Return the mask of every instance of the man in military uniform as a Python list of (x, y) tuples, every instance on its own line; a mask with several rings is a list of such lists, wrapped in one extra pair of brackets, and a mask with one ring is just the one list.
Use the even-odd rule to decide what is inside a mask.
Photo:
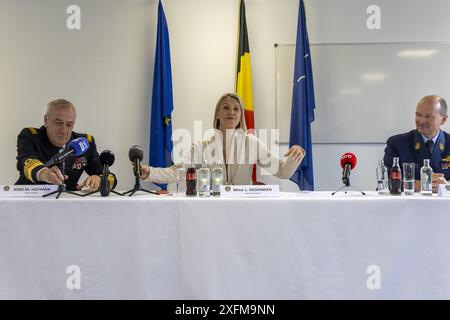
[[(67, 190), (78, 190), (82, 188), (92, 191), (96, 191), (99, 187), (101, 178), (102, 170), (94, 138), (90, 135), (77, 133), (72, 131), (74, 127), (76, 119), (76, 109), (72, 103), (63, 99), (59, 99), (50, 102), (47, 107), (47, 111), (44, 117), (44, 125), (39, 128), (25, 128), (19, 133), (17, 144), (17, 168), (21, 175), (15, 184), (54, 184), (59, 185), (65, 183)], [(89, 142), (89, 149), (83, 154), (79, 156), (66, 158), (65, 163), (65, 176), (58, 166), (46, 167), (44, 164), (60, 151), (69, 141), (80, 137), (85, 137)], [(77, 183), (84, 170), (89, 175), (79, 186)], [(111, 187), (115, 187), (116, 181), (115, 177), (112, 173), (108, 178)]]
[(436, 192), (439, 184), (446, 184), (450, 177), (450, 135), (439, 128), (446, 123), (448, 117), (446, 101), (441, 97), (434, 95), (424, 97), (418, 102), (415, 115), (416, 129), (409, 132), (390, 137), (387, 141), (387, 145), (385, 149), (384, 162), (389, 169), (392, 165), (393, 161), (393, 157), (399, 157), (401, 169), (403, 163), (416, 163), (416, 168), (415, 175), (416, 179), (415, 190), (420, 189), (420, 170), (423, 165), (423, 159), (430, 159), (430, 165), (434, 171), (433, 180), (433, 191)]

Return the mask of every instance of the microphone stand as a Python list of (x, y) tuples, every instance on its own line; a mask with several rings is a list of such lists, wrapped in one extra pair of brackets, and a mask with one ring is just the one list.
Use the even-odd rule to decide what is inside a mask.
[[(57, 190), (44, 195), (43, 196), (43, 197), (47, 197), (53, 195), (53, 194), (57, 194), (56, 199), (60, 199), (59, 198), (62, 193), (66, 193), (82, 197), (84, 196), (82, 195), (72, 191), (66, 190), (66, 186), (64, 182), (63, 184), (58, 185), (58, 189)], [(65, 176), (65, 159), (59, 163), (59, 167), (61, 171), (63, 176)]]
[(135, 183), (134, 188), (122, 194), (124, 196), (129, 193), (130, 193), (130, 197), (134, 195), (137, 191), (140, 191), (147, 192), (147, 193), (159, 195), (157, 192), (149, 190), (142, 188), (141, 184), (140, 183), (140, 175), (135, 173)]
[[(338, 192), (345, 188), (350, 188), (361, 193), (362, 195), (366, 195), (367, 194), (362, 191), (350, 185), (350, 183), (346, 184), (348, 183), (345, 184), (339, 189), (333, 192), (331, 195), (335, 195)], [(345, 194), (347, 194), (348, 190), (347, 191), (346, 189)]]

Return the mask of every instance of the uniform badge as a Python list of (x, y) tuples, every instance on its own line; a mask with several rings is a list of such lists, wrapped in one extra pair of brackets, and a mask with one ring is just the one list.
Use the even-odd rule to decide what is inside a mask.
[(87, 164), (87, 159), (84, 157), (79, 157), (81, 158), (76, 158), (72, 167), (72, 169), (76, 170), (80, 170), (84, 168)]
[(442, 159), (443, 162), (450, 162), (450, 156), (446, 156), (448, 157)]
[(442, 153), (444, 150), (444, 144), (443, 143), (439, 143), (439, 148)]
[(421, 146), (420, 142), (416, 142), (415, 147), (415, 149), (416, 151), (420, 150)]

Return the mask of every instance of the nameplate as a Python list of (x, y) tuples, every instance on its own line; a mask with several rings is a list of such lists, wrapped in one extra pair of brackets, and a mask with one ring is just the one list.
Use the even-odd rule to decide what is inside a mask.
[(0, 197), (40, 197), (44, 195), (57, 190), (58, 186), (56, 185), (2, 185), (0, 188)]
[(231, 198), (242, 198), (249, 197), (247, 198), (260, 197), (280, 197), (279, 185), (222, 185), (220, 189), (220, 197)]
[(438, 196), (441, 197), (450, 197), (450, 184), (440, 184), (439, 187), (438, 192)]

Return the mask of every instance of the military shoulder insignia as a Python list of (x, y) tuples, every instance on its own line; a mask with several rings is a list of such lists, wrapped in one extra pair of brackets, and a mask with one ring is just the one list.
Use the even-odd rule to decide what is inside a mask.
[(28, 128), (33, 135), (37, 135), (38, 133), (38, 132), (37, 128), (30, 127)]
[(90, 144), (91, 142), (92, 144), (93, 138), (91, 135), (87, 134), (86, 133), (86, 137)]
[(421, 146), (420, 142), (416, 142), (415, 147), (414, 147), (416, 151), (420, 150)]
[(444, 144), (445, 143), (439, 143), (439, 148), (441, 152), (443, 152), (445, 147)]

